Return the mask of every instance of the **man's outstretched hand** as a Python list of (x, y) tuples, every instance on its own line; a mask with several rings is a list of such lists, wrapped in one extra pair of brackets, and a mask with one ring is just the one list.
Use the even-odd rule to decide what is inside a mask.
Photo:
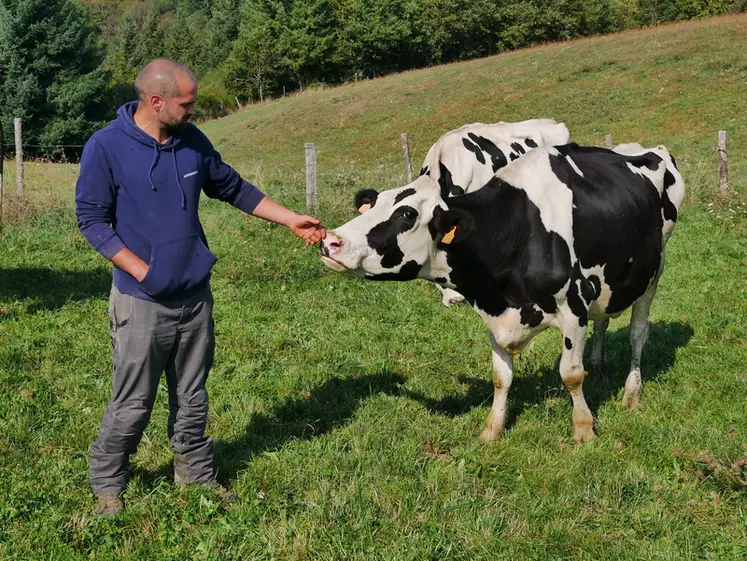
[(326, 232), (320, 221), (313, 217), (308, 215), (297, 215), (287, 224), (294, 235), (303, 240), (306, 246), (318, 243), (326, 236)]

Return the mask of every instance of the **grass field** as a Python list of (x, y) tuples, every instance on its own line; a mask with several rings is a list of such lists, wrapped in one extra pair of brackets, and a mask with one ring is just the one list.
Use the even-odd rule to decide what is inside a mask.
[[(627, 315), (613, 321), (607, 336), (607, 381), (589, 376), (584, 389), (598, 424), (598, 438), (580, 447), (571, 442), (571, 405), (554, 365), (561, 344), (557, 332), (543, 332), (516, 361), (516, 376), (510, 397), (508, 430), (500, 441), (487, 446), (476, 441), (492, 398), (489, 345), (483, 323), (468, 307), (444, 308), (428, 283), (364, 283), (330, 273), (286, 231), (213, 201), (203, 201), (201, 215), (212, 250), (221, 258), (214, 271), (218, 352), (209, 383), (211, 406), (208, 431), (216, 440), (218, 474), (244, 501), (227, 511), (207, 492), (172, 485), (163, 390), (133, 466), (124, 515), (97, 520), (87, 479), (87, 455), (106, 406), (111, 380), (106, 311), (111, 270), (77, 233), (72, 204), (76, 166), (33, 163), (26, 170), (29, 205), (6, 201), (6, 224), (0, 242), (0, 559), (558, 560), (747, 559), (747, 205), (747, 48), (747, 16), (735, 16), (565, 43), (303, 94), (253, 107), (203, 127), (228, 161), (279, 201), (299, 209), (303, 206), (303, 142), (317, 143), (320, 172), (320, 218), (333, 227), (352, 217), (352, 194), (361, 186), (392, 187), (403, 184), (399, 132), (409, 132), (416, 166), (440, 133), (467, 122), (550, 117), (565, 121), (578, 143), (602, 144), (606, 132), (617, 140), (666, 145), (677, 159), (690, 191), (668, 249), (667, 266), (652, 308), (652, 329), (643, 364), (643, 410), (631, 412), (619, 403), (629, 358)], [(732, 195), (717, 198), (716, 130), (729, 130)]]

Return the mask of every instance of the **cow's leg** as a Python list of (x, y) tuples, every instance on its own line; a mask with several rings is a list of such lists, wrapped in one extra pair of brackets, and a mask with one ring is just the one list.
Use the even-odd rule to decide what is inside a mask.
[(505, 425), (507, 409), (507, 402), (508, 394), (513, 377), (513, 358), (495, 343), (495, 338), (491, 335), (494, 395), (491, 410), (485, 422), (484, 428), (479, 439), (486, 442), (498, 439)]
[(630, 340), (632, 351), (630, 371), (626, 381), (623, 397), (623, 402), (632, 409), (638, 406), (642, 390), (642, 381), (640, 367), (643, 349), (648, 338), (649, 326), (648, 318), (650, 308), (658, 283), (658, 276), (642, 296), (633, 304), (630, 325)]
[(594, 321), (594, 329), (592, 341), (591, 360), (592, 371), (593, 371), (595, 375), (604, 376), (604, 337), (609, 324), (609, 318), (604, 318), (606, 319)]
[(560, 364), (560, 372), (563, 382), (569, 391), (573, 402), (573, 408), (574, 440), (578, 443), (589, 441), (593, 438), (593, 417), (584, 398), (582, 386), (584, 377), (583, 355), (587, 330), (587, 326), (579, 327), (577, 318), (572, 317), (568, 325), (563, 325), (563, 335), (566, 342), (563, 348)]

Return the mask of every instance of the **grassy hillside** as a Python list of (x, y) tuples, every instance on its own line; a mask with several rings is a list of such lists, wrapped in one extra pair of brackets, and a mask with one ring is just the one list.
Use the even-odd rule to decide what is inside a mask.
[[(219, 475), (244, 501), (226, 512), (207, 491), (178, 489), (171, 484), (165, 390), (161, 394), (133, 466), (126, 513), (114, 519), (96, 520), (87, 479), (87, 451), (97, 432), (112, 383), (106, 313), (111, 270), (77, 233), (71, 206), (77, 167), (36, 163), (27, 168), (28, 207), (6, 204), (7, 227), (0, 238), (0, 515), (0, 559), (38, 559), (551, 560), (717, 559), (727, 561), (746, 559), (747, 350), (745, 108), (747, 17), (741, 15), (556, 45), (298, 95), (251, 108), (203, 127), (227, 160), (282, 202), (301, 208), (303, 199), (303, 142), (315, 141), (319, 151), (321, 218), (332, 227), (352, 216), (351, 196), (358, 187), (402, 185), (399, 133), (409, 132), (416, 166), (439, 134), (467, 122), (552, 117), (566, 122), (576, 142), (602, 144), (605, 132), (617, 140), (667, 145), (677, 158), (690, 191), (668, 249), (667, 267), (653, 305), (651, 337), (643, 358), (643, 409), (630, 412), (619, 403), (630, 353), (626, 315), (612, 322), (606, 345), (609, 380), (587, 377), (585, 392), (598, 423), (598, 438), (583, 447), (572, 444), (569, 398), (553, 366), (561, 343), (556, 332), (544, 332), (517, 358), (507, 432), (499, 442), (484, 446), (476, 440), (492, 399), (489, 346), (483, 324), (469, 308), (443, 309), (434, 289), (426, 283), (363, 283), (330, 273), (283, 229), (246, 217), (223, 204), (205, 200), (200, 211), (211, 246), (220, 259), (214, 275), (218, 353), (209, 383), (211, 406), (208, 431), (216, 440)], [(717, 198), (716, 130), (729, 130), (731, 178), (737, 192), (724, 202)]]
[(228, 160), (250, 166), (303, 165), (303, 142), (316, 142), (320, 169), (376, 163), (401, 167), (400, 133), (408, 132), (416, 168), (439, 134), (469, 122), (513, 121), (546, 116), (566, 122), (575, 141), (582, 144), (604, 144), (604, 134), (611, 133), (616, 142), (638, 141), (645, 145), (666, 144), (682, 163), (692, 194), (713, 189), (716, 131), (728, 130), (733, 183), (743, 187), (747, 181), (745, 159), (747, 140), (747, 49), (743, 48), (747, 34), (747, 16), (742, 15), (663, 27), (534, 48), (470, 62), (443, 66), (296, 96), (258, 106), (203, 126)]

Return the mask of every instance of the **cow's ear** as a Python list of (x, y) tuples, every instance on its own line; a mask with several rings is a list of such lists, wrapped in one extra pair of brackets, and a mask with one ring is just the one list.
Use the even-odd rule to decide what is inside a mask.
[(433, 238), (440, 244), (448, 245), (462, 241), (468, 237), (475, 229), (474, 222), (471, 216), (467, 213), (461, 210), (444, 210), (439, 207), (436, 207), (429, 227)]
[(364, 189), (355, 194), (354, 204), (359, 213), (363, 213), (371, 208), (375, 205), (378, 195), (377, 191), (373, 189)]

